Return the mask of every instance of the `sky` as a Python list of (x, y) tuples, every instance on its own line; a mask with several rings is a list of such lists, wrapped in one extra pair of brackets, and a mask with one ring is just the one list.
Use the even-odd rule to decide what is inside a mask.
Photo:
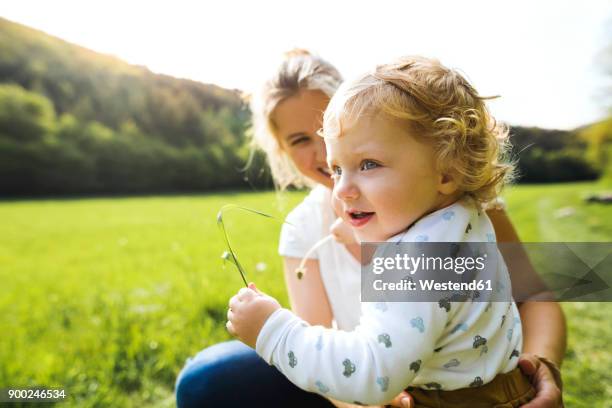
[(143, 65), (156, 72), (242, 90), (253, 90), (272, 72), (284, 51), (294, 47), (310, 49), (336, 65), (345, 78), (350, 78), (401, 55), (417, 54), (433, 57), (465, 74), (482, 95), (501, 95), (488, 103), (496, 118), (512, 125), (570, 129), (601, 119), (607, 112), (604, 106), (604, 88), (610, 85), (610, 78), (604, 75), (600, 55), (603, 49), (612, 43), (612, 0), (550, 1), (436, 1), (378, 0), (374, 1), (320, 0), (297, 1), (287, 0), (160, 1), (120, 0), (52, 0), (1, 0), (0, 16), (26, 25), (102, 53), (114, 55), (132, 64)]

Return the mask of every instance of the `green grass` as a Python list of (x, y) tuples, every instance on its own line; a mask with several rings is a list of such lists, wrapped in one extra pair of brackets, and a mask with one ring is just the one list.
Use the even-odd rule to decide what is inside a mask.
[[(227, 193), (196, 196), (96, 199), (9, 201), (0, 204), (0, 387), (41, 385), (64, 387), (71, 396), (63, 406), (174, 406), (173, 383), (186, 358), (208, 345), (228, 339), (224, 326), (227, 300), (242, 284), (239, 275), (229, 264), (224, 271), (220, 257), (224, 247), (215, 223), (217, 210), (225, 203), (234, 203), (276, 214), (280, 219), (303, 197), (303, 193), (286, 193), (282, 209), (274, 193)], [(584, 204), (580, 198), (585, 194), (612, 188), (610, 183), (582, 183), (541, 186), (523, 186), (510, 189), (506, 195), (509, 211), (523, 239), (529, 241), (612, 241), (612, 207)], [(567, 407), (600, 407), (612, 400), (612, 366), (610, 305), (599, 303), (563, 304), (569, 323), (569, 348), (564, 367)], [(287, 304), (280, 259), (276, 254), (280, 222), (236, 212), (226, 215), (227, 228), (244, 266), (258, 286)], [(572, 206), (576, 213), (566, 218), (555, 218), (555, 210)], [(266, 271), (255, 272), (257, 262), (267, 263)]]
[[(510, 215), (523, 241), (528, 242), (612, 242), (612, 205), (586, 204), (582, 199), (590, 194), (605, 191), (612, 192), (612, 178), (609, 177), (597, 183), (575, 183), (544, 185), (529, 185), (513, 187), (505, 195)], [(568, 348), (562, 369), (565, 386), (564, 399), (567, 407), (612, 407), (612, 345), (612, 303), (563, 303), (562, 307), (566, 314), (568, 325)], [(564, 217), (558, 217), (561, 209), (574, 211), (572, 215)]]

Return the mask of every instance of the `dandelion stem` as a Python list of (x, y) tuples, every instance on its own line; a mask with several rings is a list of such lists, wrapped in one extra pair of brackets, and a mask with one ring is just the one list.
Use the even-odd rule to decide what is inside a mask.
[(233, 204), (227, 204), (220, 209), (217, 215), (217, 224), (221, 231), (228, 251), (224, 252), (222, 256), (223, 259), (230, 262), (236, 266), (246, 287), (248, 287), (248, 285), (244, 270), (238, 259), (236, 254), (231, 245), (229, 239), (223, 220), (223, 215), (225, 211), (236, 209), (246, 211), (269, 218), (275, 219), (275, 217), (265, 213), (245, 207), (243, 207)]
[(303, 275), (306, 271), (305, 264), (308, 258), (320, 247), (332, 239), (333, 239), (333, 235), (329, 234), (318, 241), (309, 249), (302, 259), (298, 267), (295, 271), (298, 279), (301, 279)]

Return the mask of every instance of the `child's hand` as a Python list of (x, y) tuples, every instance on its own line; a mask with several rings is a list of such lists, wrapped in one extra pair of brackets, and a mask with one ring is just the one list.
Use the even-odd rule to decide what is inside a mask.
[(259, 291), (256, 287), (254, 283), (250, 283), (248, 288), (241, 288), (237, 294), (230, 299), (227, 315), (228, 320), (226, 327), (229, 333), (237, 337), (244, 343), (253, 348), (255, 348), (257, 338), (265, 322), (272, 313), (281, 307), (277, 300)]
[(334, 237), (337, 242), (347, 245), (358, 243), (357, 239), (354, 234), (353, 230), (340, 216), (330, 227), (330, 232)]

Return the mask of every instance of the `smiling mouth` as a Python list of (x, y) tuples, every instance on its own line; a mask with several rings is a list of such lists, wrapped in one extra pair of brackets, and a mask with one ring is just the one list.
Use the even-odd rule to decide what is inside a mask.
[(349, 222), (352, 226), (356, 227), (360, 227), (366, 224), (375, 214), (375, 212), (370, 212), (356, 211), (350, 210), (352, 211), (348, 211), (349, 218)]

